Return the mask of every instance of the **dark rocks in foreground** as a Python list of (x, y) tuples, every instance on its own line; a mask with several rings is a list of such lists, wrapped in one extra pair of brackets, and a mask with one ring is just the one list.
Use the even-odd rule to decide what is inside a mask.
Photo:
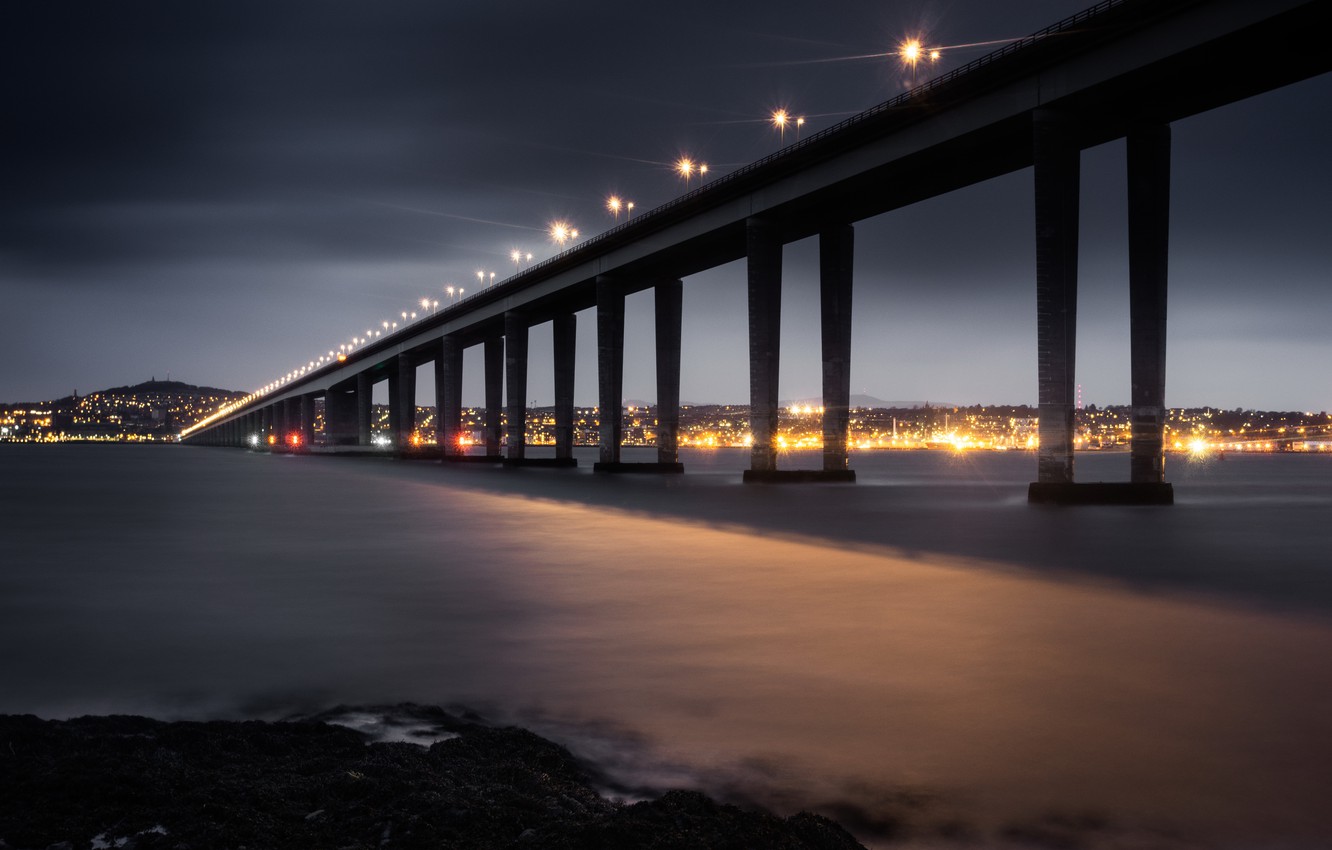
[(494, 728), (433, 709), (416, 709), (427, 714), (435, 732), (457, 736), (426, 746), (410, 743), (372, 743), (362, 732), (314, 720), (291, 722), (165, 722), (121, 715), (48, 722), (32, 716), (0, 716), (0, 848), (286, 848), (607, 848), (759, 848), (837, 850), (862, 847), (848, 833), (828, 819), (805, 812), (786, 819), (717, 803), (697, 793), (674, 791), (652, 801), (623, 805), (603, 798), (594, 790), (587, 770), (566, 749), (519, 728)]

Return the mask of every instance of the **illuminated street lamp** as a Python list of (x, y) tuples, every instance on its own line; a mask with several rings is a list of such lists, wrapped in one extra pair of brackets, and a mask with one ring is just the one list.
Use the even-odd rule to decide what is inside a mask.
[(608, 199), (606, 204), (607, 208), (613, 215), (617, 222), (623, 205), (621, 199), (617, 196), (612, 195)]
[(626, 205), (626, 218), (628, 219), (632, 217), (632, 213), (635, 205), (633, 201), (629, 201)]
[(785, 109), (778, 109), (772, 115), (771, 119), (773, 124), (779, 131), (779, 140), (784, 146), (784, 134), (785, 128), (790, 118)]
[(801, 128), (802, 128), (805, 122), (805, 117), (798, 117), (796, 120), (796, 138), (799, 142)]
[(446, 285), (445, 290), (449, 296), (451, 304), (453, 302), (455, 295), (455, 287), (451, 285)]
[(477, 270), (476, 274), (478, 278), (479, 286), (484, 287), (485, 277), (485, 273), (481, 270)]
[(687, 189), (695, 172), (701, 177), (707, 174), (708, 170), (708, 166), (704, 163), (695, 163), (690, 159), (686, 157), (682, 157), (675, 165), (675, 171), (685, 179)]
[(493, 287), (496, 274), (495, 272), (491, 271), (489, 274), (489, 285)]
[(937, 63), (941, 58), (941, 50), (937, 48), (929, 49), (924, 48), (918, 39), (913, 38), (901, 43), (898, 53), (904, 65), (910, 67), (912, 74), (912, 86), (916, 86), (918, 65), (922, 60), (927, 59), (932, 63)]
[(557, 220), (551, 223), (548, 233), (552, 240), (562, 247), (570, 240), (577, 239), (578, 235), (578, 231), (567, 224), (566, 222)]
[(521, 270), (522, 252), (516, 249), (513, 249), (510, 254), (510, 259), (515, 263), (515, 274)]

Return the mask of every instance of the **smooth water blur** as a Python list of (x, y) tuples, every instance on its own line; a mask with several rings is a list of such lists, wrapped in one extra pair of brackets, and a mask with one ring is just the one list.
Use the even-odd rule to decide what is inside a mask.
[[(784, 810), (820, 806), (873, 842), (895, 831), (922, 846), (971, 839), (1088, 846), (1318, 846), (1332, 831), (1332, 529), (1332, 456), (1243, 456), (1170, 463), (1178, 504), (1169, 508), (1027, 506), (1031, 454), (856, 453), (857, 485), (740, 485), (745, 452), (684, 453), (685, 476), (593, 475), (588, 452), (578, 470), (524, 469), (155, 446), (1, 446), (0, 711), (56, 716), (128, 711), (159, 716), (277, 716), (344, 703), (465, 703), (555, 737), (601, 764), (618, 787), (687, 785)], [(1079, 455), (1080, 480), (1123, 479), (1126, 455)], [(817, 466), (817, 458), (786, 457), (785, 466)]]

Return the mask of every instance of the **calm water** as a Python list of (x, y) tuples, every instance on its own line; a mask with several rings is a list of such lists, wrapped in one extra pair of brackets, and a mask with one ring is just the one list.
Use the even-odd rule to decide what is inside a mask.
[[(539, 730), (604, 765), (619, 788), (689, 786), (785, 811), (819, 806), (877, 844), (895, 822), (910, 846), (952, 846), (980, 836), (1006, 847), (1070, 836), (1086, 847), (1324, 847), (1332, 830), (1332, 456), (1245, 457), (1169, 463), (1178, 503), (1172, 508), (1035, 508), (1024, 502), (1035, 459), (1025, 454), (868, 453), (854, 456), (858, 485), (742, 486), (743, 451), (685, 454), (685, 477), (596, 476), (587, 471), (519, 470), (384, 460), (278, 456), (186, 447), (0, 446), (0, 711), (56, 716), (128, 711), (166, 717), (277, 716), (341, 703), (458, 702)], [(1081, 480), (1123, 479), (1128, 465), (1123, 454), (1078, 457)]]

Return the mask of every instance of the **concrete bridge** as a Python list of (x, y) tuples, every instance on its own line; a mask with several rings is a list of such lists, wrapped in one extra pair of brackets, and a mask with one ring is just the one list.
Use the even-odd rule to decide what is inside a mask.
[[(572, 465), (575, 312), (596, 309), (601, 470), (633, 469), (620, 461), (625, 296), (648, 288), (655, 292), (658, 429), (658, 470), (677, 470), (682, 277), (742, 258), (747, 261), (752, 453), (746, 480), (853, 480), (848, 454), (854, 222), (1030, 166), (1034, 177), (1040, 441), (1032, 501), (1170, 502), (1174, 495), (1164, 476), (1166, 313), (1171, 122), (1332, 70), (1332, 52), (1324, 45), (1332, 0), (1107, 0), (1103, 3), (679, 197), (395, 333), (199, 424), (182, 436), (186, 443), (241, 446), (252, 432), (313, 436), (314, 400), (324, 397), (326, 443), (368, 445), (372, 386), (387, 380), (392, 438), (403, 448), (414, 428), (416, 368), (434, 363), (439, 446), (446, 458), (460, 456), (462, 353), (470, 345), (484, 347), (487, 456), (499, 457), (501, 408), (507, 408), (507, 462), (524, 464), (529, 327), (552, 321), (558, 463)], [(1132, 429), (1129, 483), (1085, 484), (1074, 482), (1073, 427), (1080, 151), (1117, 138), (1127, 138)], [(824, 411), (822, 470), (783, 470), (777, 464), (779, 341), (783, 244), (815, 235), (819, 237)], [(1259, 63), (1245, 59), (1260, 45), (1274, 46)]]

